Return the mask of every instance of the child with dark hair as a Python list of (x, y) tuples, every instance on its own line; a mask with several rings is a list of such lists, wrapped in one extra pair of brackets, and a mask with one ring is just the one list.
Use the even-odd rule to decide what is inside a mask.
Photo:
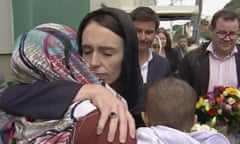
[(209, 131), (205, 131), (189, 132), (191, 128), (197, 119), (195, 115), (195, 106), (197, 98), (196, 92), (194, 90), (190, 85), (183, 81), (179, 79), (171, 77), (167, 77), (159, 80), (151, 84), (147, 89), (145, 102), (144, 109), (145, 110), (142, 114), (143, 119), (146, 125), (150, 127), (142, 127), (137, 130), (137, 143), (140, 144), (177, 144), (175, 143), (182, 144), (230, 144), (228, 140), (222, 134), (215, 132)]

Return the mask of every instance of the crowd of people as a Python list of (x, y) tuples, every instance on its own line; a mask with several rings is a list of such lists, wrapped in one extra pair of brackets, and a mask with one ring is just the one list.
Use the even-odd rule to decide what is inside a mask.
[[(189, 49), (188, 38), (184, 35), (179, 36), (177, 47), (173, 48), (171, 39), (167, 31), (163, 28), (159, 28), (159, 17), (150, 7), (138, 7), (129, 14), (116, 8), (102, 8), (88, 13), (80, 23), (77, 32), (63, 24), (50, 23), (42, 24), (28, 31), (22, 33), (15, 42), (10, 64), (13, 76), (17, 84), (7, 87), (2, 75), (0, 79), (0, 111), (1, 118), (9, 119), (0, 125), (1, 143), (33, 143), (37, 144), (50, 143), (85, 143), (92, 144), (109, 142), (114, 143), (142, 144), (159, 143), (223, 144), (238, 143), (240, 139), (228, 139), (222, 133), (208, 131), (190, 132), (191, 128), (197, 120), (202, 123), (206, 122), (202, 114), (194, 109), (198, 98), (217, 86), (230, 86), (239, 87), (240, 83), (239, 65), (240, 55), (240, 47), (236, 44), (239, 36), (240, 20), (239, 15), (230, 10), (220, 10), (214, 14), (209, 28), (211, 42)], [(230, 69), (232, 74), (226, 75)]]

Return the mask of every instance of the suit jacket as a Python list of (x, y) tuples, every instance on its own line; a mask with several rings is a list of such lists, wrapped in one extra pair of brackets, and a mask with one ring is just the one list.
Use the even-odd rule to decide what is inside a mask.
[(176, 50), (172, 48), (170, 48), (166, 50), (165, 49), (166, 57), (168, 60), (170, 64), (171, 72), (174, 74), (178, 72), (179, 65), (180, 63), (180, 59), (179, 61), (178, 56)]
[[(194, 50), (189, 52), (184, 58), (180, 67), (180, 76), (185, 80), (191, 85), (193, 86), (199, 96), (206, 94), (207, 90), (208, 92), (209, 73), (209, 53), (206, 49), (209, 44), (210, 43), (205, 43), (207, 44), (204, 44), (198, 48)], [(240, 84), (240, 46), (238, 45), (237, 44), (238, 53), (235, 54), (236, 62), (237, 73), (238, 81), (238, 87)]]
[(153, 57), (151, 61), (149, 63), (148, 68), (147, 79), (147, 83), (151, 83), (158, 79), (168, 76), (171, 74), (170, 65), (167, 59), (162, 57), (155, 53), (153, 53)]
[(183, 48), (178, 45), (175, 47), (175, 50), (177, 54), (177, 58), (180, 62), (182, 60), (187, 53), (186, 49)]
[(133, 113), (133, 117), (135, 118), (136, 127), (138, 128), (139, 127), (145, 126), (144, 122), (143, 121), (140, 113), (143, 109), (145, 98), (145, 94), (147, 89), (150, 84), (159, 79), (165, 77), (169, 76), (171, 74), (170, 65), (167, 59), (159, 55), (154, 52), (153, 53), (153, 57), (149, 63), (148, 68), (147, 79), (147, 83), (143, 85), (143, 86), (140, 90), (139, 102), (137, 107), (138, 110), (139, 111), (134, 114)]

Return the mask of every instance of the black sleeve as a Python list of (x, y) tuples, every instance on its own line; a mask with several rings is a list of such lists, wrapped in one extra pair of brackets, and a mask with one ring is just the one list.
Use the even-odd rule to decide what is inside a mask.
[(184, 80), (188, 82), (190, 85), (190, 76), (189, 78), (190, 74), (189, 71), (190, 73), (189, 66), (189, 59), (187, 54), (183, 59), (180, 64), (179, 71), (179, 77)]
[(62, 118), (65, 112), (67, 111), (68, 107), (72, 102), (74, 98), (81, 86), (80, 84), (74, 82), (63, 80), (59, 80), (52, 83), (48, 83), (40, 81), (38, 81), (32, 84), (22, 84), (9, 87), (3, 92), (0, 98), (0, 107), (7, 113), (19, 116), (25, 116), (34, 118), (47, 119), (58, 119)]

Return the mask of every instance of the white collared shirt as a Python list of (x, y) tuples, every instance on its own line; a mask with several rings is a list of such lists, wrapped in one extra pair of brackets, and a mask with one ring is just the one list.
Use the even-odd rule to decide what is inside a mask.
[(153, 56), (152, 51), (149, 51), (149, 55), (147, 61), (144, 62), (141, 66), (141, 73), (143, 81), (143, 83), (147, 83), (147, 79), (148, 69), (149, 62), (152, 60)]
[[(210, 52), (209, 57), (209, 80), (208, 91), (212, 91), (215, 86), (232, 86), (237, 87), (238, 82), (237, 77), (237, 70), (235, 57), (235, 53), (239, 52), (238, 51), (236, 47), (236, 45), (230, 55), (227, 56), (223, 58), (219, 58), (214, 51), (212, 43), (211, 42), (207, 48), (207, 50)], [(230, 70), (230, 74), (229, 72)]]

